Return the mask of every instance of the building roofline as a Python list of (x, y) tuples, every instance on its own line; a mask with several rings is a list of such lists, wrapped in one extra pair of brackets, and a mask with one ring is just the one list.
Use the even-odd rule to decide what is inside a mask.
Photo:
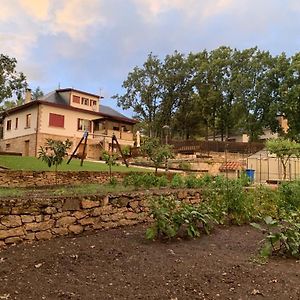
[(47, 105), (49, 106), (61, 108), (69, 110), (83, 112), (92, 114), (98, 116), (103, 116), (108, 118), (112, 120), (122, 121), (122, 122), (130, 124), (135, 124), (139, 122), (138, 120), (133, 119), (125, 117), (113, 116), (108, 114), (104, 114), (104, 113), (87, 110), (82, 109), (80, 108), (54, 103), (49, 102), (41, 100), (35, 100), (17, 107), (7, 110), (8, 115), (11, 113), (13, 113), (33, 106), (42, 104), (43, 105)]
[(63, 89), (57, 89), (56, 91), (57, 93), (64, 92), (71, 92), (71, 91), (87, 95), (94, 97), (100, 98), (100, 96), (98, 95), (83, 91), (77, 89), (69, 88), (65, 88)]

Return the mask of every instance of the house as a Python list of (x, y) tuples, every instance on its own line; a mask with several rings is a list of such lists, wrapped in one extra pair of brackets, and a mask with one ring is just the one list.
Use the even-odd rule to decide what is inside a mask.
[[(111, 146), (113, 134), (117, 137), (118, 141), (121, 146), (133, 146), (134, 142), (133, 127), (138, 121), (127, 117), (107, 106), (101, 105), (99, 95), (95, 95), (90, 93), (70, 88), (56, 90), (51, 92), (39, 99), (32, 101), (30, 90), (26, 91), (25, 104), (8, 110), (2, 119), (3, 129), (3, 139), (0, 140), (0, 151), (13, 152), (18, 152), (25, 156), (37, 156), (40, 146), (44, 145), (48, 138), (59, 140), (63, 140), (70, 139), (73, 143), (71, 153), (75, 148), (86, 130), (89, 133), (87, 143), (86, 153), (89, 158), (99, 159), (103, 149), (108, 150)], [(82, 152), (83, 145), (77, 151)]]

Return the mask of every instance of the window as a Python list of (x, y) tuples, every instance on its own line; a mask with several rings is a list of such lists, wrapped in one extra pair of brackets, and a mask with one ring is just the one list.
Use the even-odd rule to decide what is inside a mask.
[(15, 129), (18, 129), (18, 118), (16, 118), (15, 123)]
[(9, 150), (11, 145), (9, 144), (4, 145), (7, 147), (5, 147), (7, 151), (8, 150)]
[(80, 97), (75, 95), (73, 95), (73, 103), (77, 103), (80, 104)]
[(91, 129), (91, 122), (90, 120), (82, 119), (78, 119), (78, 123), (77, 130), (79, 130), (86, 131), (84, 130), (90, 131)]
[(64, 115), (54, 114), (55, 113), (50, 113), (49, 116), (49, 126), (64, 128)]
[(85, 105), (89, 105), (89, 99), (87, 98), (83, 98), (82, 96), (81, 103), (81, 104)]
[(122, 131), (124, 132), (128, 132), (129, 131), (126, 126), (121, 126)]
[(115, 131), (119, 131), (119, 127), (115, 126), (113, 126), (113, 130)]
[(27, 114), (26, 117), (26, 127), (24, 128), (30, 128), (31, 126), (31, 114)]
[(6, 128), (7, 132), (9, 130), (11, 130), (11, 124), (12, 124), (11, 120), (7, 120), (7, 124)]
[(90, 106), (96, 106), (97, 102), (94, 100), (90, 100)]

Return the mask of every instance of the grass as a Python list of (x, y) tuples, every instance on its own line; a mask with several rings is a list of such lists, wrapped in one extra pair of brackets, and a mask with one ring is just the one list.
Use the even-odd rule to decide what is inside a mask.
[(125, 187), (125, 186), (119, 184), (115, 185), (105, 184), (84, 184), (82, 185), (54, 186), (49, 187), (45, 188), (11, 188), (7, 187), (3, 188), (0, 187), (0, 198), (11, 197), (17, 197), (32, 196), (33, 194), (37, 194), (47, 196), (68, 196), (91, 195), (104, 195), (110, 193), (127, 192), (131, 191), (136, 190), (133, 186), (129, 186)]
[[(43, 171), (53, 171), (56, 169), (53, 167), (49, 168), (46, 163), (42, 161), (35, 157), (10, 156), (8, 155), (0, 155), (0, 167), (5, 167), (11, 170), (20, 170)], [(66, 163), (67, 161), (66, 159), (58, 168), (59, 171), (108, 171), (108, 166), (105, 164), (96, 162), (88, 161), (84, 161), (83, 165), (81, 168), (79, 159), (73, 159), (68, 166)], [(127, 168), (126, 166), (113, 166), (112, 169), (113, 172), (144, 172), (150, 170), (144, 169), (131, 167)]]

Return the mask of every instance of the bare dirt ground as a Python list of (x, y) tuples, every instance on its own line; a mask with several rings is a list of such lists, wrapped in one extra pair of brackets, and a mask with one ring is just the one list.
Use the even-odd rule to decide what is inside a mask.
[(219, 228), (209, 236), (203, 236), (197, 239), (178, 239), (171, 241), (147, 241), (144, 236), (145, 226), (140, 226), (116, 229), (85, 234), (75, 237), (64, 237), (42, 242), (13, 246), (0, 252), (0, 299), (168, 299), (268, 299), (300, 299), (300, 261), (293, 259), (273, 258), (266, 264), (259, 264), (254, 260), (259, 248), (258, 243), (263, 237), (261, 233), (248, 226)]

